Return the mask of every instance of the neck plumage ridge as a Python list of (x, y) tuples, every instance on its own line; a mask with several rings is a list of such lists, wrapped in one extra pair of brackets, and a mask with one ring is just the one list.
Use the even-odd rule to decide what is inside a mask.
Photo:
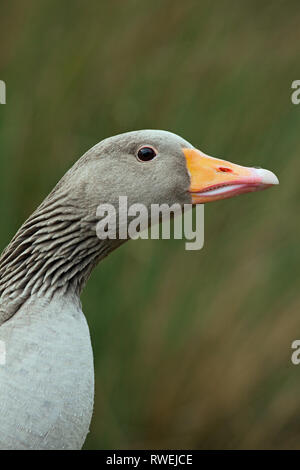
[(33, 295), (51, 300), (55, 294), (64, 295), (70, 293), (78, 297), (94, 266), (113, 249), (112, 245), (99, 240), (96, 235), (96, 216), (88, 215), (80, 206), (79, 201), (60, 191), (54, 191), (29, 218), (22, 226), (3, 253), (0, 259), (0, 324), (9, 319)]

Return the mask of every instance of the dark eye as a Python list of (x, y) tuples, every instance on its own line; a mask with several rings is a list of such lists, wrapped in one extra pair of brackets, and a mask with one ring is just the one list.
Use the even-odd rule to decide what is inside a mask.
[(157, 154), (155, 150), (152, 147), (146, 146), (139, 149), (137, 156), (140, 161), (145, 162), (151, 161)]

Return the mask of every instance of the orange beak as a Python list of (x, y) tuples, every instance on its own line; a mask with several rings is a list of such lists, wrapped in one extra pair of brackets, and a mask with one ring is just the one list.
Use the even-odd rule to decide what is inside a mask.
[(196, 149), (183, 148), (183, 150), (186, 160), (187, 168), (190, 175), (190, 186), (189, 191), (192, 197), (192, 203), (195, 204), (210, 202), (235, 196), (244, 193), (262, 190), (280, 183), (275, 174), (268, 170), (254, 168), (250, 168), (242, 166), (209, 156)]

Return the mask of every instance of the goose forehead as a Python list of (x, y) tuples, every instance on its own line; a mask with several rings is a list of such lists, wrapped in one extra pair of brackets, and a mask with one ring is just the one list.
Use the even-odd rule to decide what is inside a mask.
[(166, 147), (171, 146), (171, 147), (178, 146), (182, 147), (193, 148), (193, 146), (187, 141), (181, 137), (169, 131), (147, 129), (145, 130), (131, 131), (108, 138), (100, 142), (101, 146), (105, 147), (106, 149), (110, 147), (112, 148), (116, 146), (123, 148), (129, 148), (145, 144), (149, 144)]

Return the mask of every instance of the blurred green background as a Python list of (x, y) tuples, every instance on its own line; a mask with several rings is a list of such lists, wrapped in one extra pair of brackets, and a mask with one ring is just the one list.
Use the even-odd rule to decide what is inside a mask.
[(0, 21), (0, 78), (7, 83), (7, 105), (0, 105), (0, 178), (1, 248), (6, 245), (19, 227), (77, 158), (102, 138), (130, 130), (146, 128), (166, 129), (177, 133), (207, 153), (249, 166), (260, 166), (275, 171), (282, 183), (278, 188), (207, 205), (205, 211), (205, 247), (199, 252), (185, 252), (184, 241), (132, 241), (111, 254), (95, 271), (83, 295), (83, 306), (90, 326), (95, 356), (96, 380), (95, 412), (85, 449), (170, 448), (215, 449), (252, 448), (300, 448), (300, 368), (291, 363), (291, 342), (300, 338), (300, 256), (299, 239), (300, 107), (291, 103), (291, 82), (300, 78), (300, 4), (296, 1), (244, 1), (136, 0), (88, 1), (28, 0), (2, 2)]

